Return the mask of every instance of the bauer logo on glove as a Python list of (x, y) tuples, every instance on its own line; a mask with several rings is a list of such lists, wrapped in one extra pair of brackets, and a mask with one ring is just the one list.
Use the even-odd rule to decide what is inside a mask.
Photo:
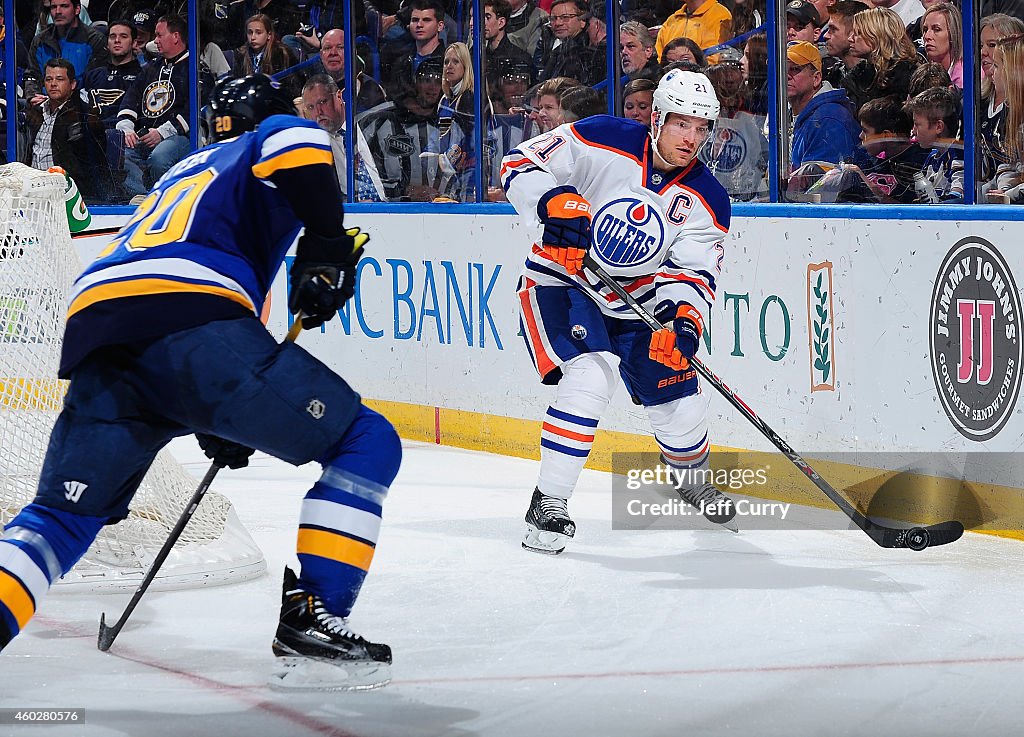
[(541, 242), (543, 250), (554, 262), (562, 266), (569, 275), (576, 275), (583, 267), (583, 260), (592, 242), (593, 237), (591, 227), (591, 204), (572, 186), (561, 186), (548, 191), (538, 202), (538, 214), (544, 226)]

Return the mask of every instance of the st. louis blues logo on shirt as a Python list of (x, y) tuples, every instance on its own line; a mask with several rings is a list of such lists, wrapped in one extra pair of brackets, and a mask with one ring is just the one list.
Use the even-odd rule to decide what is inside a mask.
[(648, 203), (635, 197), (615, 199), (599, 209), (593, 219), (593, 228), (595, 247), (601, 259), (613, 266), (626, 267), (641, 265), (658, 257), (664, 241), (665, 227), (659, 212)]

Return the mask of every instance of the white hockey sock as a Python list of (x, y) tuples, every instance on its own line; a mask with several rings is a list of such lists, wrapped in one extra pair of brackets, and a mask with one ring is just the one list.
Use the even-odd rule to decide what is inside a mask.
[(600, 418), (607, 406), (615, 389), (617, 379), (616, 368), (618, 358), (608, 353), (588, 353), (575, 358), (562, 366), (563, 376), (559, 383), (557, 397), (545, 414), (541, 437), (541, 466), (537, 486), (545, 495), (566, 498), (570, 497), (593, 444), (595, 434)]
[[(691, 396), (681, 398), (668, 403), (647, 408), (649, 418), (654, 429), (655, 437), (665, 461), (675, 468), (697, 471), (708, 468), (709, 460), (709, 445), (706, 414), (709, 400), (705, 394), (699, 393)], [(699, 480), (702, 476), (698, 473), (693, 476)]]

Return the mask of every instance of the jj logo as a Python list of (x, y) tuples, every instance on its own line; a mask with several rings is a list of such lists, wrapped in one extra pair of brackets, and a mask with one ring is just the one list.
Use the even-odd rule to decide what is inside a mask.
[(977, 384), (984, 386), (992, 380), (994, 364), (993, 334), (996, 309), (994, 300), (985, 300), (957, 299), (957, 306), (960, 334), (960, 354), (957, 369), (957, 380), (960, 384), (970, 382), (977, 364)]
[(1024, 353), (1019, 327), (1024, 316), (1014, 276), (1005, 260), (993, 244), (977, 236), (970, 236), (959, 240), (947, 254), (938, 271), (932, 296), (929, 323), (929, 341), (933, 377), (938, 398), (946, 415), (959, 432), (971, 441), (985, 441), (995, 436), (1013, 415), (1022, 380)]

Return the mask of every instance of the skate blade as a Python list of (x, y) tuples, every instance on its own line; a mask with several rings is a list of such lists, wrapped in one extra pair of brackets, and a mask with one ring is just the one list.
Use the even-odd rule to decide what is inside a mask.
[(349, 662), (324, 660), (302, 657), (286, 657), (276, 657), (275, 667), (268, 680), (268, 684), (273, 690), (292, 691), (362, 691), (380, 688), (391, 682), (390, 664), (372, 661)]
[(734, 521), (730, 520), (730, 521), (722, 523), (716, 523), (721, 527), (734, 533), (739, 533), (740, 530)]
[(547, 555), (557, 555), (563, 552), (568, 542), (571, 538), (564, 534), (540, 530), (533, 525), (527, 524), (527, 532), (522, 542), (522, 547), (529, 551)]

